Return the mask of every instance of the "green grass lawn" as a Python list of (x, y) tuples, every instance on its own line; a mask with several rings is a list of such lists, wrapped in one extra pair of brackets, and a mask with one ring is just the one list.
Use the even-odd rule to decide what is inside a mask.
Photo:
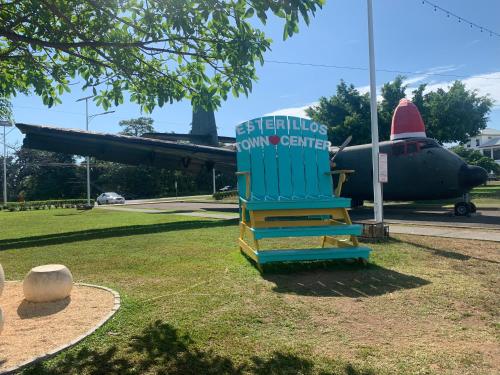
[[(24, 370), (25, 374), (394, 374), (492, 374), (500, 371), (499, 328), (500, 301), (498, 297), (500, 256), (497, 243), (404, 236), (399, 236), (386, 243), (373, 245), (374, 251), (368, 267), (343, 262), (315, 267), (278, 267), (263, 276), (239, 253), (236, 244), (238, 230), (236, 222), (201, 219), (160, 213), (154, 214), (97, 210), (82, 212), (61, 209), (48, 211), (0, 212), (0, 259), (8, 280), (22, 279), (32, 266), (50, 263), (63, 263), (69, 267), (76, 281), (104, 285), (116, 290), (122, 295), (122, 307), (110, 321), (80, 344), (50, 360)], [(314, 240), (300, 240), (301, 245)]]

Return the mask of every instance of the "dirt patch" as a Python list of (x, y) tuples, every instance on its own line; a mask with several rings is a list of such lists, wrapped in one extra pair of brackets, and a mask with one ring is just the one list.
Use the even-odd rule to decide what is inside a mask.
[(71, 342), (87, 332), (100, 323), (114, 308), (114, 296), (111, 292), (94, 287), (79, 285), (75, 285), (69, 298), (61, 301), (46, 303), (31, 303), (24, 300), (21, 282), (7, 282), (3, 294), (0, 298), (0, 305), (3, 309), (5, 320), (4, 328), (0, 335), (0, 372), (32, 359), (43, 355)]

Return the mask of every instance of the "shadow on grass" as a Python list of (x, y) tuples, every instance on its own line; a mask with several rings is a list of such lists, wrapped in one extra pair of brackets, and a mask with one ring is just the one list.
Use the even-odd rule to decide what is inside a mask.
[(215, 208), (211, 207), (206, 207), (202, 208), (206, 211), (223, 212), (235, 213), (239, 213), (239, 208), (237, 207), (219, 207)]
[[(194, 210), (188, 209), (185, 210), (183, 209), (168, 211), (163, 211), (159, 210), (158, 212), (147, 212), (150, 214), (180, 214), (193, 213), (197, 213), (204, 214), (202, 213), (223, 212), (232, 212), (234, 211), (232, 210), (220, 209), (222, 210), (211, 209), (207, 209), (205, 208), (200, 210), (198, 209)], [(237, 208), (234, 212), (237, 214), (238, 210)]]
[(236, 219), (234, 220), (203, 220), (181, 221), (157, 224), (139, 225), (94, 229), (70, 232), (58, 233), (36, 236), (7, 239), (0, 240), (0, 251), (14, 249), (18, 249), (32, 247), (38, 247), (91, 240), (112, 238), (175, 231), (211, 228), (225, 226), (232, 226), (238, 223)]
[(66, 213), (54, 214), (53, 216), (59, 217), (76, 216), (81, 215), (86, 212), (89, 212), (87, 211), (75, 211), (77, 212)]
[(465, 261), (472, 259), (496, 264), (500, 264), (500, 262), (493, 260), (487, 259), (471, 256), (457, 252), (452, 251), (428, 246), (415, 242), (407, 240), (403, 240), (395, 238), (391, 238), (392, 241), (397, 242), (408, 244), (416, 247), (425, 251), (430, 252), (435, 255), (447, 258), (456, 260)]
[(276, 274), (264, 274), (265, 279), (275, 284), (274, 291), (280, 293), (288, 293), (300, 295), (330, 297), (345, 297), (356, 298), (376, 296), (382, 295), (400, 290), (417, 288), (431, 283), (426, 280), (415, 276), (403, 274), (386, 268), (371, 264), (365, 267), (353, 264), (346, 264), (334, 263), (327, 268), (298, 272), (291, 274), (286, 273)]
[[(24, 374), (37, 375), (50, 375), (83, 374), (96, 375), (100, 374), (121, 375), (136, 375), (148, 373), (165, 375), (218, 374), (253, 374), (257, 375), (292, 374), (302, 374), (307, 375), (315, 373), (313, 362), (308, 359), (286, 353), (274, 352), (269, 358), (251, 357), (249, 361), (240, 365), (235, 365), (229, 357), (218, 355), (210, 350), (204, 350), (197, 348), (191, 338), (186, 335), (180, 335), (175, 328), (161, 321), (157, 321), (145, 328), (141, 335), (135, 336), (125, 350), (119, 351), (115, 346), (103, 351), (98, 351), (86, 348), (68, 354), (51, 366), (45, 363), (38, 363), (25, 370)], [(348, 365), (343, 369), (332, 374), (367, 375), (372, 373), (356, 370), (352, 365)]]

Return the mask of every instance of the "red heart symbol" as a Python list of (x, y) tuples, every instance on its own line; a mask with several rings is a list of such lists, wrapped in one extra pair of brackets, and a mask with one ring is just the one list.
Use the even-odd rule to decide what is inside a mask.
[(280, 137), (276, 135), (274, 135), (269, 137), (269, 140), (272, 145), (277, 145), (280, 141)]

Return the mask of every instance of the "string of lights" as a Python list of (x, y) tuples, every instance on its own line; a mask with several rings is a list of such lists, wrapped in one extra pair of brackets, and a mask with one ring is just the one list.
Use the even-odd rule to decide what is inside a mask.
[(443, 8), (438, 5), (427, 0), (420, 0), (423, 5), (427, 5), (433, 8), (435, 12), (439, 11), (446, 14), (447, 18), (455, 18), (460, 23), (468, 24), (471, 28), (475, 28), (479, 30), (482, 32), (489, 33), (490, 38), (491, 37), (495, 36), (500, 38), (500, 34), (486, 27), (479, 25), (460, 16), (448, 10)]
[[(345, 66), (340, 65), (320, 64), (301, 62), (284, 61), (276, 60), (265, 60), (266, 63), (282, 64), (287, 65), (308, 66), (312, 67), (327, 68), (339, 69), (354, 70), (361, 70), (366, 71), (369, 69), (367, 67)], [(391, 73), (413, 75), (438, 76), (456, 78), (470, 78), (470, 76), (451, 74), (433, 72), (413, 71), (408, 71), (385, 69), (376, 69), (377, 72)], [(481, 75), (478, 75), (473, 77), (488, 80), (500, 80), (500, 78)]]

